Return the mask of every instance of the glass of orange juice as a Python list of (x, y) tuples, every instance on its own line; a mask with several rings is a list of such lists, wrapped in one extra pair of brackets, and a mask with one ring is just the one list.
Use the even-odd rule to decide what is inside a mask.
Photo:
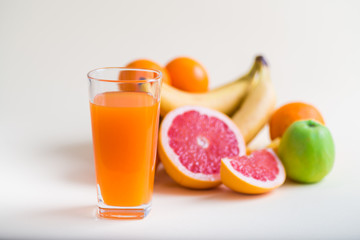
[(98, 216), (108, 218), (119, 218), (140, 219), (145, 217), (150, 212), (154, 180), (156, 151), (157, 145), (161, 81), (162, 75), (160, 71), (155, 70), (123, 68), (101, 68), (88, 72), (90, 100), (90, 106), (94, 152), (98, 201)]

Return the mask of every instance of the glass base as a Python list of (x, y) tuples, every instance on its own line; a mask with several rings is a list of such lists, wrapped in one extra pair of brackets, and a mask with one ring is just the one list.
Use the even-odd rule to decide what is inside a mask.
[(122, 219), (142, 219), (146, 217), (150, 211), (151, 209), (151, 200), (149, 203), (138, 206), (131, 207), (113, 206), (105, 204), (102, 197), (101, 192), (100, 186), (98, 185), (97, 184), (98, 202), (98, 207), (97, 216), (101, 218)]
[(98, 211), (97, 213), (98, 217), (102, 218), (121, 219), (142, 219), (146, 217), (150, 211), (151, 209), (151, 203), (142, 205), (137, 207), (117, 207), (105, 205), (104, 203), (99, 203), (98, 206)]

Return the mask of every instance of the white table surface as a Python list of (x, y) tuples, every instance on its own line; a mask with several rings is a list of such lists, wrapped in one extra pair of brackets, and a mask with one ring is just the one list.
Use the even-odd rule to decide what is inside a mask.
[[(359, 146), (359, 129), (360, 1), (130, 1), (0, 1), (0, 178), (1, 186), (0, 209), (0, 238), (63, 239), (67, 238), (162, 239), (341, 239), (360, 238), (360, 182), (359, 178), (360, 160), (357, 153)], [(212, 87), (227, 83), (246, 72), (256, 54), (263, 54), (269, 61), (274, 84), (278, 93), (278, 106), (290, 101), (305, 101), (313, 104), (321, 110), (336, 142), (336, 162), (332, 171), (320, 184), (302, 185), (287, 181), (285, 185), (269, 194), (254, 196), (237, 194), (223, 187), (208, 191), (194, 191), (179, 187), (161, 169), (157, 174), (153, 199), (153, 210), (146, 219), (139, 221), (122, 221), (100, 220), (95, 218), (96, 192), (92, 149), (86, 73), (94, 68), (108, 66), (122, 66), (136, 58), (150, 58), (163, 64), (180, 54), (197, 58), (208, 70)], [(269, 142), (266, 128), (253, 144), (260, 146)]]

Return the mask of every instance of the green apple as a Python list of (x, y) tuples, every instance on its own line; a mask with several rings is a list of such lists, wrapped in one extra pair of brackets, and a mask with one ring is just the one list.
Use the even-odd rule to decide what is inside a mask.
[(324, 178), (331, 170), (333, 166), (335, 157), (335, 149), (333, 139), (328, 128), (320, 123), (313, 120), (305, 120), (303, 121), (296, 121), (286, 130), (281, 140), (278, 151), (278, 154), (285, 167), (287, 176), (295, 181), (305, 183), (312, 183), (317, 182)]

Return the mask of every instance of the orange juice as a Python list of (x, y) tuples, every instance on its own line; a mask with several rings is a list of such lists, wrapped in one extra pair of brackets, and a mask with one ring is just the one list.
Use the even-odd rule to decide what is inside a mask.
[(95, 164), (98, 190), (103, 202), (107, 205), (114, 206), (138, 206), (149, 203), (151, 199), (153, 188), (158, 125), (159, 102), (150, 95), (143, 92), (106, 92), (96, 96), (90, 105), (91, 111)]

